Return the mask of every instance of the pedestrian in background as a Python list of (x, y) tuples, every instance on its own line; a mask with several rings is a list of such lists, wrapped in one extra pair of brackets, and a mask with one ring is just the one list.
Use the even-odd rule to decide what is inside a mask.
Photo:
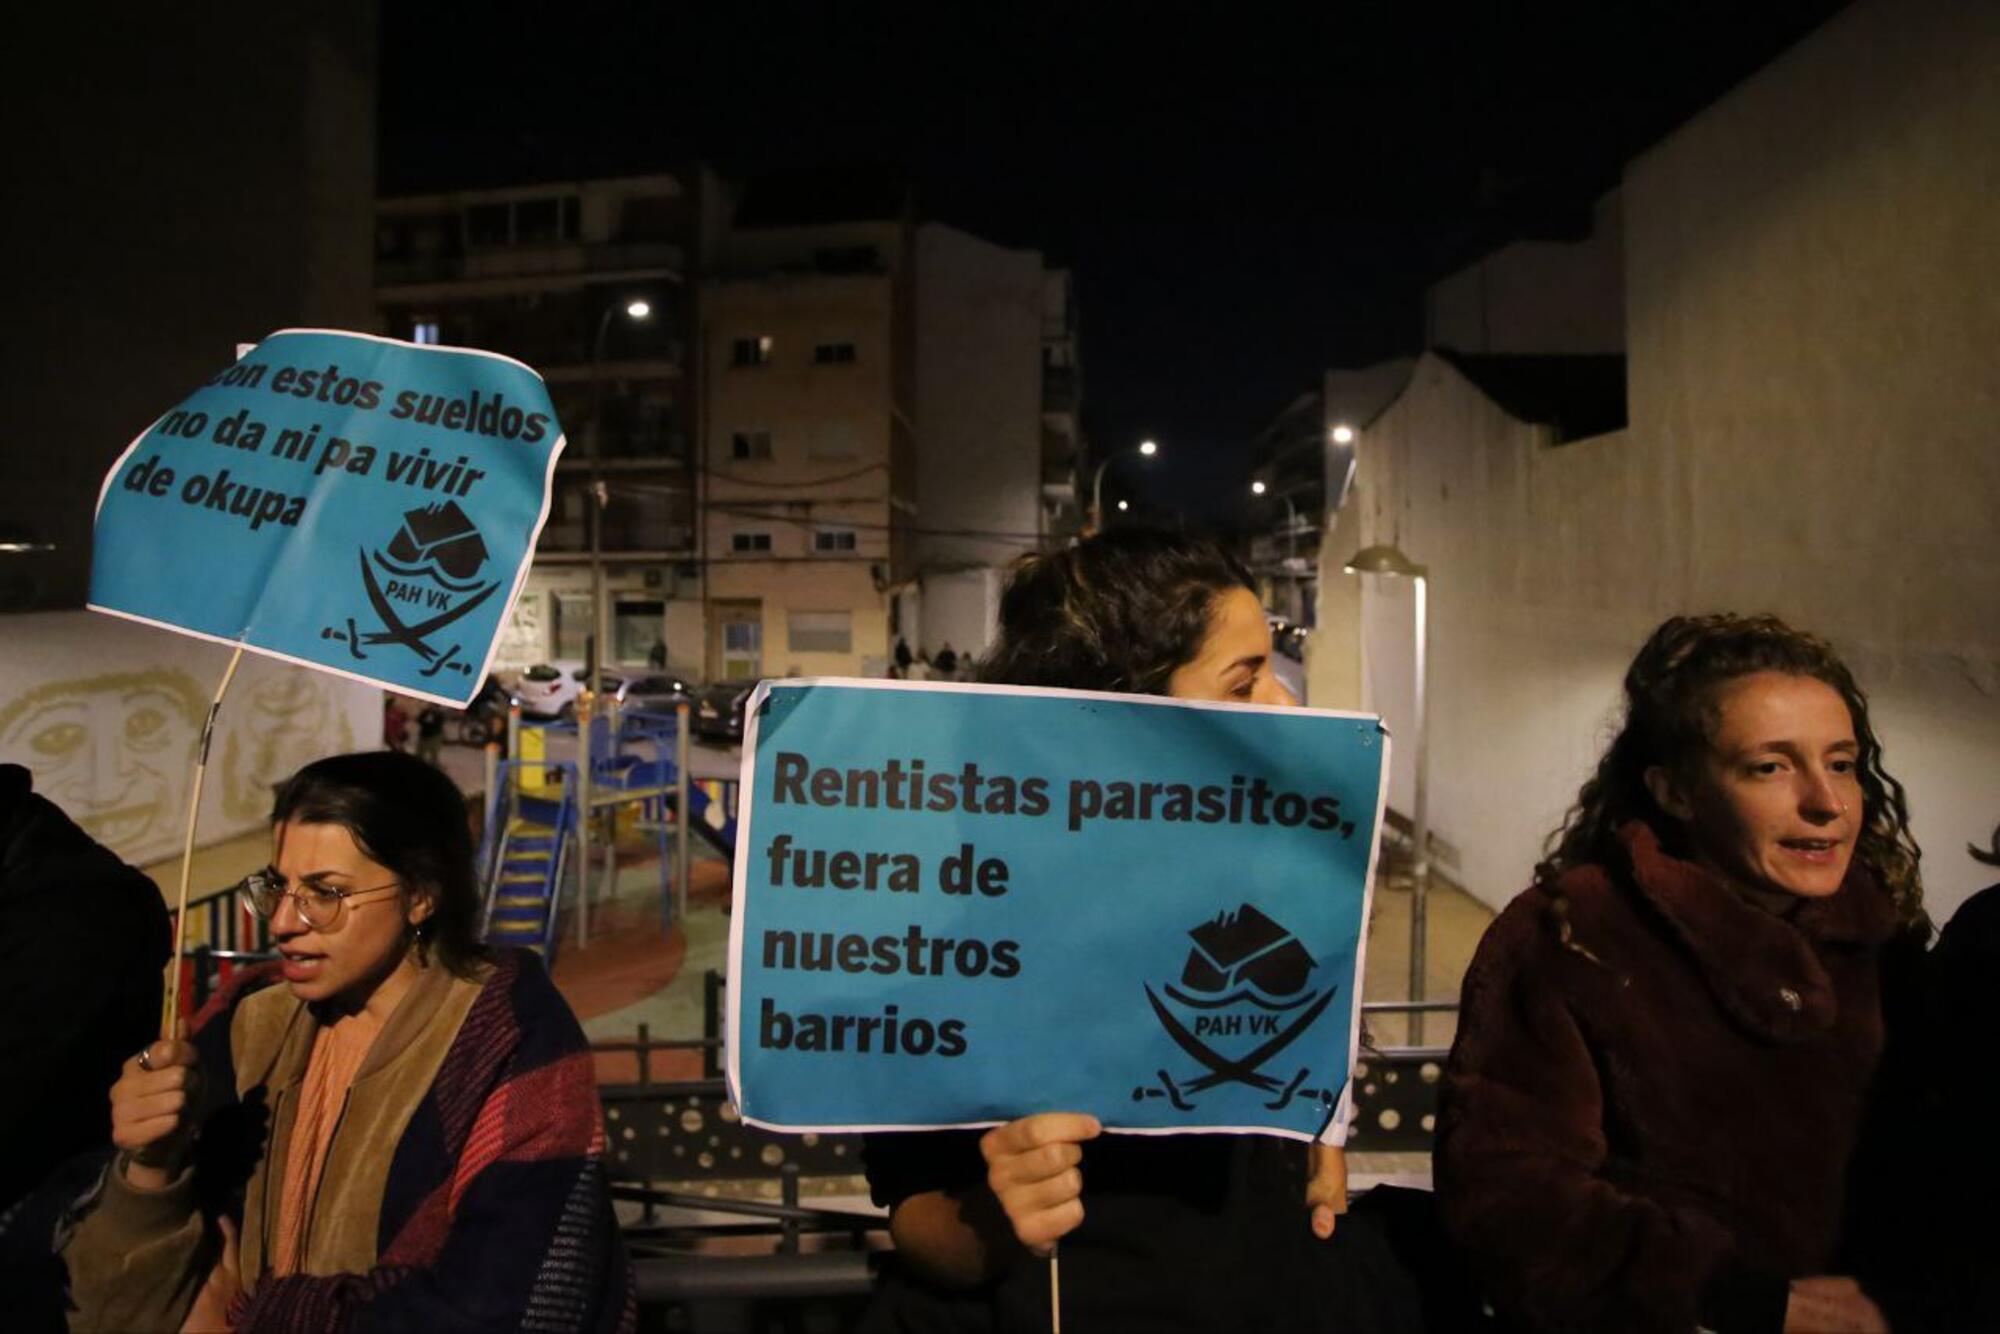
[(440, 766), (445, 718), (443, 713), (436, 705), (428, 705), (419, 713), (417, 721), (418, 727), (417, 754), (419, 759), (433, 767)]
[(384, 695), (383, 742), (386, 749), (398, 752), (404, 751), (408, 743), (409, 717), (394, 695)]

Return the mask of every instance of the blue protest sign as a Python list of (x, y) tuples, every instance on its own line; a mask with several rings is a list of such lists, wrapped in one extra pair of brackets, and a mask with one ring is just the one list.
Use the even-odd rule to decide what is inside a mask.
[(525, 576), (548, 505), (549, 480), (564, 440), (545, 386), (534, 370), (496, 354), (331, 331), (289, 330), (273, 334), (183, 400), (130, 445), (106, 477), (96, 513), (90, 607), (353, 677), (442, 703), (465, 704), (476, 694), (490, 663), (493, 643)]
[(1147, 1132), (1258, 1130), (1301, 1138), (1344, 1139), (1348, 1075), (1361, 1016), (1357, 991), (1389, 739), (1374, 716), (1187, 702), (1126, 695), (919, 683), (806, 681), (766, 683), (750, 706), (730, 945), (728, 1076), (745, 1119), (791, 1131), (984, 1125), (1048, 1109), (1093, 1112), (1110, 1128)]

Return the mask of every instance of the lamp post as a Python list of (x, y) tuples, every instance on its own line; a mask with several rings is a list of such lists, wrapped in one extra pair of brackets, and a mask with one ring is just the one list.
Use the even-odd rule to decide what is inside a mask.
[(1118, 451), (1108, 456), (1098, 464), (1093, 476), (1091, 513), (1094, 521), (1102, 528), (1101, 488), (1105, 471), (1112, 462), (1126, 452), (1135, 452), (1143, 457), (1154, 457), (1160, 450), (1155, 440), (1149, 438), (1142, 441), (1130, 451)]
[[(1424, 1002), (1426, 989), (1427, 897), (1429, 875), (1426, 722), (1427, 704), (1427, 567), (1414, 563), (1394, 545), (1371, 545), (1355, 553), (1343, 567), (1348, 574), (1406, 577), (1413, 581), (1414, 609), (1414, 742), (1416, 750), (1412, 820), (1413, 840), (1409, 999), (1414, 1003)], [(1412, 1010), (1409, 1017), (1409, 1042), (1412, 1047), (1422, 1045), (1423, 1011)]]
[[(601, 536), (602, 514), (608, 500), (600, 469), (601, 455), (600, 429), (602, 394), (601, 366), (609, 327), (621, 308), (615, 304), (606, 307), (596, 329), (590, 365), (591, 401), (588, 438), (590, 463), (588, 512), (589, 518), (591, 588), (593, 605), (591, 645), (586, 657), (586, 689), (596, 690), (600, 686), (599, 671), (604, 653), (606, 627)], [(644, 321), (652, 315), (649, 302), (635, 298), (622, 307), (622, 313), (635, 323)]]
[[(1297, 514), (1296, 509), (1288, 494), (1280, 492), (1277, 497), (1285, 505), (1287, 516), (1287, 564), (1296, 559)], [(1269, 489), (1263, 480), (1253, 480), (1251, 487), (1252, 495), (1261, 496), (1266, 495)]]

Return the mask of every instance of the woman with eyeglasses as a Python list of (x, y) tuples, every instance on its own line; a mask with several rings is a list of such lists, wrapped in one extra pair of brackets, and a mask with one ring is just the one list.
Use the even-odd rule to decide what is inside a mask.
[(533, 955), (485, 949), (478, 941), (480, 903), (462, 795), (446, 776), (410, 756), (372, 751), (309, 764), (281, 788), (273, 814), (273, 862), (242, 885), (243, 904), (271, 924), (283, 984), (249, 994), (190, 1040), (158, 1041), (128, 1061), (111, 1093), (113, 1140), (121, 1151), (65, 1248), (78, 1329), (489, 1329), (502, 1328), (631, 1329), (635, 1318), (634, 1289), (601, 1171), (602, 1129), (590, 1054), (575, 1018)]

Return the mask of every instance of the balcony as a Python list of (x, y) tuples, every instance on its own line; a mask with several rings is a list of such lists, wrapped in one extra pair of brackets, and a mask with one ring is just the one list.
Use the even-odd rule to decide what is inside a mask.
[(1042, 411), (1046, 413), (1064, 413), (1076, 411), (1078, 404), (1077, 380), (1074, 371), (1068, 368), (1044, 368), (1042, 384)]
[(685, 248), (665, 242), (617, 242), (594, 244), (567, 242), (473, 248), (462, 252), (376, 258), (376, 283), (379, 295), (393, 299), (434, 298), (438, 293), (427, 289), (465, 285), (497, 290), (538, 285), (580, 286), (591, 279), (611, 276), (664, 277), (677, 282), (685, 272)]

